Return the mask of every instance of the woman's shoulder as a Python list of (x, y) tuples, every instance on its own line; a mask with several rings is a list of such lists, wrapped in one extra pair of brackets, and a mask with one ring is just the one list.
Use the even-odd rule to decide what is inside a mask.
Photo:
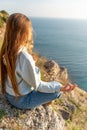
[(23, 49), (22, 50), (19, 55), (19, 56), (22, 61), (26, 61), (24, 60), (29, 61), (33, 60), (32, 55), (28, 53), (27, 49), (25, 48)]

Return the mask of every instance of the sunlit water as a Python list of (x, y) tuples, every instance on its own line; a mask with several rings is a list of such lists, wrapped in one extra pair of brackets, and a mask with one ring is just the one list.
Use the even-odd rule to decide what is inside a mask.
[(87, 91), (87, 21), (79, 20), (68, 20), (60, 19), (36, 18), (31, 18), (31, 19), (33, 26), (35, 33), (34, 31), (35, 47), (35, 51), (42, 55), (43, 56), (54, 60), (61, 66), (63, 66), (67, 68), (71, 79), (72, 81), (77, 83), (81, 88)]

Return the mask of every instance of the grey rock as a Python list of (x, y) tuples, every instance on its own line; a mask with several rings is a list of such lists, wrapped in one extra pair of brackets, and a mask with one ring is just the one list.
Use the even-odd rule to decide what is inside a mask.
[(0, 129), (6, 128), (4, 129), (7, 130), (12, 128), (16, 129), (18, 126), (19, 125), (20, 130), (24, 130), (22, 129), (29, 130), (63, 130), (65, 123), (65, 122), (62, 117), (61, 115), (54, 111), (52, 107), (50, 106), (40, 106), (36, 108), (29, 110), (23, 111), (25, 110), (20, 110), (14, 107), (13, 108), (11, 104), (9, 104), (9, 103), (4, 96), (3, 97), (1, 93), (0, 96), (0, 111), (1, 109), (5, 110), (5, 114), (4, 117), (0, 123)]

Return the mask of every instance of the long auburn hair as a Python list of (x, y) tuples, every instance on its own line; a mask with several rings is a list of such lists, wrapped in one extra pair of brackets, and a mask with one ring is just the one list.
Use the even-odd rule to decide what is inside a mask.
[[(6, 27), (3, 43), (0, 53), (0, 70), (1, 90), (4, 95), (6, 92), (6, 88), (5, 84), (6, 84), (7, 75), (8, 75), (12, 84), (13, 89), (15, 93), (15, 96), (21, 95), (18, 89), (18, 85), (16, 80), (15, 71), (15, 65), (18, 53), (21, 47), (25, 47), (26, 46), (28, 50), (30, 50), (30, 46), (32, 42), (32, 28), (30, 20), (23, 14), (17, 13), (13, 13), (15, 14), (10, 15), (7, 22)], [(5, 60), (6, 64), (4, 63), (3, 59)]]

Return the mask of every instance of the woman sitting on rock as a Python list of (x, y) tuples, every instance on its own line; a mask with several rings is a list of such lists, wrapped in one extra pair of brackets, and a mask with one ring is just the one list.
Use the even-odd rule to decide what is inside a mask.
[(71, 84), (69, 83), (64, 86), (60, 83), (56, 81), (46, 82), (41, 80), (40, 75), (40, 71), (38, 67), (36, 65), (35, 67), (35, 62), (32, 56), (33, 41), (32, 36), (32, 27), (31, 22), (24, 14), (16, 13), (11, 15), (10, 15), (7, 22), (5, 34), (3, 43), (0, 54), (0, 62), (1, 90), (3, 94), (5, 94), (6, 97), (11, 104), (16, 107), (22, 109), (28, 109), (36, 107), (39, 105), (41, 105), (49, 102), (55, 99), (60, 97), (62, 91), (63, 92), (69, 92), (73, 90), (76, 86), (76, 84)]

